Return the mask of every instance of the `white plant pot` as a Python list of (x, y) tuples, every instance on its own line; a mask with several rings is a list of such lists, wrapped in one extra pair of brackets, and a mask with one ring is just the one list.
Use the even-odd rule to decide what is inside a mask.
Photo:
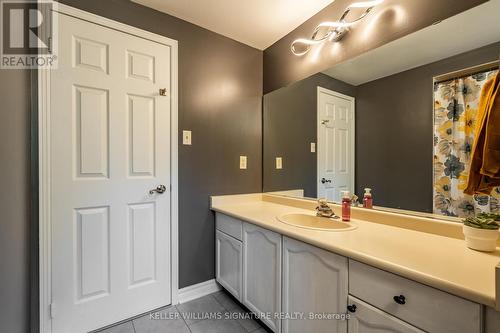
[(492, 252), (496, 250), (496, 243), (498, 238), (500, 234), (499, 230), (495, 230), (481, 229), (470, 227), (463, 224), (463, 232), (465, 236), (466, 245), (470, 248), (476, 250), (488, 252)]

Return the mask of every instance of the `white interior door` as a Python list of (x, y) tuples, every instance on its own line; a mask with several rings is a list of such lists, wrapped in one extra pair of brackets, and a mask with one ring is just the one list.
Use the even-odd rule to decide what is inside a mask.
[[(170, 125), (171, 51), (170, 47), (59, 13), (59, 40), (58, 69), (52, 70), (50, 82), (50, 187), (52, 294), (52, 329), (54, 333), (86, 332), (171, 303), (170, 192)], [(161, 184), (166, 187), (166, 192), (149, 195), (149, 191)], [(159, 88), (166, 88), (166, 96), (160, 96)]]
[(354, 191), (354, 174), (355, 170), (354, 161), (355, 152), (354, 140), (355, 122), (354, 109), (354, 98), (344, 95), (319, 87), (318, 88), (318, 117), (317, 138), (318, 142), (317, 153), (317, 196), (320, 198), (326, 198), (333, 201), (339, 202), (342, 198), (340, 192), (345, 190)]

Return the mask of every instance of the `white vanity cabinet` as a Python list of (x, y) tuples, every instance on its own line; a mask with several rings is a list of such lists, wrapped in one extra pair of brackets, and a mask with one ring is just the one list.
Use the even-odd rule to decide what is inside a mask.
[(281, 326), (281, 319), (277, 316), (268, 317), (264, 314), (277, 314), (281, 312), (281, 270), (282, 236), (279, 234), (248, 223), (243, 223), (243, 283), (242, 302), (248, 309), (257, 314), (261, 315), (262, 321), (275, 332), (280, 332)]
[(302, 313), (307, 317), (303, 320), (297, 320), (283, 319), (282, 324), (282, 332), (287, 333), (338, 333), (347, 332), (347, 321), (328, 318), (308, 318), (309, 314), (323, 315), (340, 314), (346, 314), (348, 291), (348, 259), (335, 254), (287, 237), (283, 237), (283, 281), (282, 312), (287, 313)]
[(229, 292), (237, 299), (241, 302), (242, 296), (243, 276), (242, 272), (243, 266), (242, 224), (242, 222), (229, 216), (221, 214), (216, 214), (216, 280)]
[(242, 280), (242, 242), (218, 230), (216, 232), (216, 280), (228, 291), (241, 302)]
[[(497, 332), (500, 325), (500, 313), (476, 303), (403, 277), (336, 254), (220, 213), (216, 213), (216, 279), (223, 287), (254, 313), (262, 316), (262, 321), (275, 333), (378, 333), (387, 332), (410, 333), (420, 332), (453, 333), (459, 332), (476, 333), (487, 332)], [(347, 313), (350, 320), (344, 320)]]

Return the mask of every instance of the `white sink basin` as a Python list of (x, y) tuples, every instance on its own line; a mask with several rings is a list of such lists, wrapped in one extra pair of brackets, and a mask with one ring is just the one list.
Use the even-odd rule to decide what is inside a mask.
[(287, 214), (277, 217), (280, 222), (298, 227), (310, 229), (322, 230), (329, 231), (346, 231), (353, 230), (357, 228), (356, 226), (349, 222), (343, 222), (339, 219), (320, 217), (313, 215), (304, 214), (296, 213)]

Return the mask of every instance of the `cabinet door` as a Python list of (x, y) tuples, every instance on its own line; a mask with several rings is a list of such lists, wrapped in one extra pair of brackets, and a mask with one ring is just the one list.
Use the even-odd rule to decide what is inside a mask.
[(335, 314), (346, 314), (348, 291), (348, 262), (346, 258), (298, 241), (285, 237), (283, 237), (283, 300), (282, 307), (284, 314), (291, 314), (296, 313), (305, 315), (304, 320), (283, 319), (282, 324), (282, 332), (287, 333), (347, 333), (347, 321), (335, 317)]
[(395, 333), (423, 333), (425, 332), (384, 312), (354, 297), (349, 296), (349, 306), (352, 312), (349, 312), (350, 317), (348, 321), (348, 327), (349, 333), (386, 333), (390, 332)]
[(216, 278), (219, 283), (236, 298), (241, 302), (242, 271), (242, 243), (239, 241), (219, 231), (216, 231)]
[[(253, 312), (259, 314), (278, 314), (281, 310), (281, 235), (254, 225), (245, 223), (243, 229), (243, 303)], [(261, 320), (265, 323), (275, 332), (280, 332), (281, 325), (281, 321), (278, 316), (263, 316)]]

